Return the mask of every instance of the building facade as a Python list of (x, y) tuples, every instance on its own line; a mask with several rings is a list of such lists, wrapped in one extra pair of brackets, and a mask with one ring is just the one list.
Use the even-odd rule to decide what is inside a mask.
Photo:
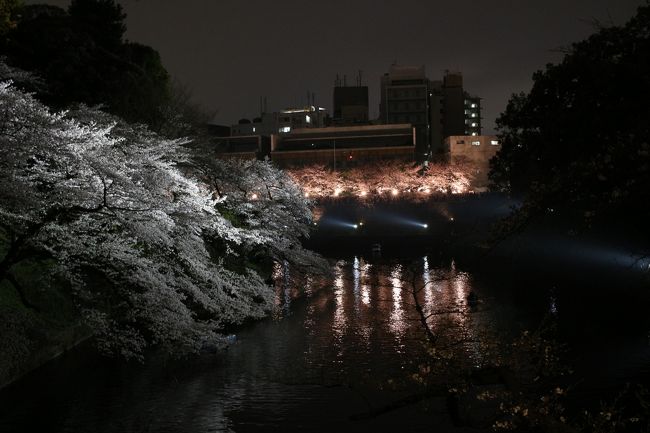
[(343, 167), (374, 159), (393, 159), (398, 158), (413, 159), (415, 148), (415, 131), (413, 126), (409, 124), (392, 124), (388, 125), (365, 125), (303, 129), (298, 129), (288, 134), (272, 136), (271, 147), (271, 159), (282, 167), (312, 163), (319, 163), (329, 165), (333, 167)]
[(481, 136), (482, 131), (481, 120), (481, 98), (467, 94), (465, 94), (464, 105), (465, 130), (463, 135), (476, 136)]
[(488, 184), (489, 162), (501, 148), (500, 142), (496, 136), (472, 135), (463, 135), (461, 136), (450, 136), (445, 139), (445, 144), (449, 151), (449, 159), (452, 164), (459, 164), (467, 166), (471, 172), (473, 177), (472, 186), (474, 190), (478, 192), (487, 190)]
[(447, 150), (444, 140), (448, 136), (471, 134), (480, 135), (480, 98), (471, 96), (464, 90), (462, 73), (446, 71), (441, 81), (427, 79), (424, 66), (413, 66), (391, 65), (389, 72), (381, 76), (380, 89), (380, 121), (384, 123), (393, 123), (410, 122), (416, 127), (417, 139), (417, 152), (420, 158), (426, 158), (432, 155), (443, 155)]
[(252, 120), (244, 119), (240, 120), (237, 125), (231, 125), (231, 136), (260, 135), (283, 134), (288, 133), (295, 129), (306, 128), (319, 128), (327, 126), (328, 120), (328, 114), (325, 108), (313, 106), (307, 106), (296, 108), (287, 108), (279, 112), (267, 113), (262, 113), (261, 116)]
[(424, 155), (430, 151), (429, 117), (430, 113), (429, 100), (430, 83), (426, 76), (424, 66), (411, 66), (391, 65), (389, 72), (381, 76), (380, 89), (380, 121), (385, 124), (411, 123), (414, 127), (416, 132), (416, 153)]

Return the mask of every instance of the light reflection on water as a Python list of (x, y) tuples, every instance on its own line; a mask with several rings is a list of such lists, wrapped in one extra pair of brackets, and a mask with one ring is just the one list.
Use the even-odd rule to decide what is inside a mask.
[[(467, 340), (466, 353), (479, 359), (479, 332), (482, 312), (469, 306), (467, 300), (469, 293), (475, 291), (469, 274), (457, 270), (453, 261), (445, 266), (430, 267), (429, 258), (425, 256), (411, 262), (396, 262), (376, 260), (372, 264), (365, 258), (356, 256), (349, 260), (340, 260), (333, 264), (333, 277), (331, 288), (319, 291), (313, 288), (319, 284), (309, 279), (311, 287), (304, 291), (307, 298), (306, 316), (302, 325), (309, 336), (314, 339), (305, 353), (313, 355), (315, 359), (304, 359), (310, 366), (329, 356), (323, 352), (331, 348), (333, 357), (332, 363), (341, 367), (340, 373), (345, 369), (345, 360), (353, 359), (362, 366), (372, 364), (372, 357), (379, 351), (396, 353), (395, 360), (400, 364), (420, 350), (424, 331), (415, 310), (413, 298), (415, 293), (427, 316), (429, 325), (435, 334), (451, 341)], [(276, 275), (276, 311), (281, 317), (288, 309), (286, 304), (292, 301), (287, 297), (286, 276)]]
[[(492, 326), (500, 330), (516, 328), (514, 314), (548, 312), (566, 320), (575, 328), (593, 308), (585, 308), (585, 303), (593, 299), (593, 290), (573, 304), (565, 291), (536, 290), (532, 285), (526, 286), (525, 298), (531, 302), (514, 306), (491, 296), (497, 283), (481, 280), (465, 272), (454, 263), (434, 264), (429, 256), (411, 260), (370, 260), (359, 256), (332, 264), (333, 280), (326, 284), (315, 278), (300, 278), (283, 263), (275, 265), (275, 311), (271, 318), (240, 330), (236, 342), (227, 351), (206, 355), (198, 360), (185, 360), (171, 366), (162, 361), (138, 366), (102, 359), (80, 350), (38, 370), (9, 393), (0, 394), (0, 432), (40, 431), (57, 432), (83, 431), (133, 433), (144, 431), (174, 432), (321, 431), (431, 431), (432, 424), (439, 425), (430, 413), (408, 419), (408, 426), (401, 416), (379, 418), (364, 425), (350, 421), (350, 416), (368, 410), (368, 399), (380, 394), (377, 385), (385, 385), (387, 379), (404, 378), (423, 357), (423, 333), (414, 308), (413, 291), (428, 317), (432, 331), (450, 341), (462, 341), (457, 347), (471, 365), (481, 364), (483, 332)], [(618, 297), (607, 297), (606, 312), (597, 311), (599, 320), (613, 318), (607, 324), (610, 329), (629, 316), (611, 314), (611, 305)], [(601, 351), (612, 345), (612, 353), (625, 353), (618, 348), (620, 337), (604, 345), (600, 333), (592, 346)], [(481, 303), (473, 308), (468, 302), (468, 294), (476, 292)], [(595, 359), (600, 376), (602, 363), (596, 353), (583, 359)], [(621, 328), (619, 335), (624, 335), (630, 328)], [(419, 429), (413, 425), (421, 421), (424, 426)]]
[(405, 315), (405, 309), (403, 295), (402, 269), (401, 265), (397, 264), (392, 267), (390, 274), (390, 278), (392, 301), (392, 305), (389, 322), (389, 327), (395, 338), (399, 353), (403, 348), (402, 339), (406, 330)]

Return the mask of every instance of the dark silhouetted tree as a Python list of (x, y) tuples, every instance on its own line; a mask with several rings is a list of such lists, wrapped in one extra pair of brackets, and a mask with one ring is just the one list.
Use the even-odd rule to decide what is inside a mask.
[(573, 44), (559, 65), (546, 65), (546, 70), (536, 72), (533, 77), (534, 85), (530, 93), (513, 95), (497, 124), (503, 148), (492, 162), (491, 179), (498, 188), (528, 194), (524, 209), (528, 217), (553, 209), (583, 220), (613, 214), (640, 217), (647, 215), (650, 196), (647, 188), (650, 170), (650, 147), (648, 139), (650, 130), (650, 5), (639, 7), (636, 15), (626, 25), (601, 28), (586, 40)]
[(18, 10), (22, 7), (22, 1), (18, 0), (0, 0), (0, 36), (4, 35), (11, 29), (15, 27), (16, 23), (16, 14)]
[(1, 50), (11, 65), (36, 73), (47, 85), (47, 91), (38, 93), (39, 98), (56, 109), (67, 107), (75, 103), (84, 103), (90, 105), (103, 105), (105, 109), (131, 122), (142, 122), (158, 130), (163, 120), (163, 108), (169, 97), (169, 75), (162, 65), (159, 54), (152, 48), (123, 40), (125, 15), (120, 7), (112, 0), (74, 0), (67, 11), (52, 6), (38, 5), (24, 7), (17, 25), (7, 33)]

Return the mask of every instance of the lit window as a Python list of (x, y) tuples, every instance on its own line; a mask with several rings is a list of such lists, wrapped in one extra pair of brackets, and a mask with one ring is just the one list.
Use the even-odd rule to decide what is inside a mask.
[(471, 104), (471, 108), (476, 108), (477, 106), (477, 104), (473, 103)]
[(256, 132), (256, 127), (253, 127), (252, 130), (254, 132)]
[(473, 118), (477, 117), (477, 114), (476, 113), (472, 113), (471, 116)]
[(497, 145), (499, 144), (498, 140), (491, 140), (490, 144), (493, 145)]
[(305, 118), (305, 120), (307, 124), (311, 123), (311, 117), (308, 115), (306, 115)]
[(477, 132), (474, 132), (470, 135), (475, 136), (479, 135), (478, 134)]
[(472, 123), (471, 125), (472, 127), (476, 127), (479, 125), (476, 123)]
[(286, 133), (290, 132), (291, 128), (290, 126), (286, 126), (279, 128), (279, 132), (284, 133)]
[[(481, 142), (480, 144), (480, 141), (472, 141), (472, 145), (476, 146), (480, 146)], [(471, 134), (474, 135), (476, 134)]]

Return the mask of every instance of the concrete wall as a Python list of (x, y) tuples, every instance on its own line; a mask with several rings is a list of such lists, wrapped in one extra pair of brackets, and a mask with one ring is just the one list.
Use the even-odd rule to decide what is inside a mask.
[(500, 150), (501, 146), (496, 136), (450, 136), (445, 139), (445, 145), (448, 150), (451, 164), (468, 164), (474, 176), (473, 188), (480, 191), (487, 188), (488, 184), (489, 160)]

